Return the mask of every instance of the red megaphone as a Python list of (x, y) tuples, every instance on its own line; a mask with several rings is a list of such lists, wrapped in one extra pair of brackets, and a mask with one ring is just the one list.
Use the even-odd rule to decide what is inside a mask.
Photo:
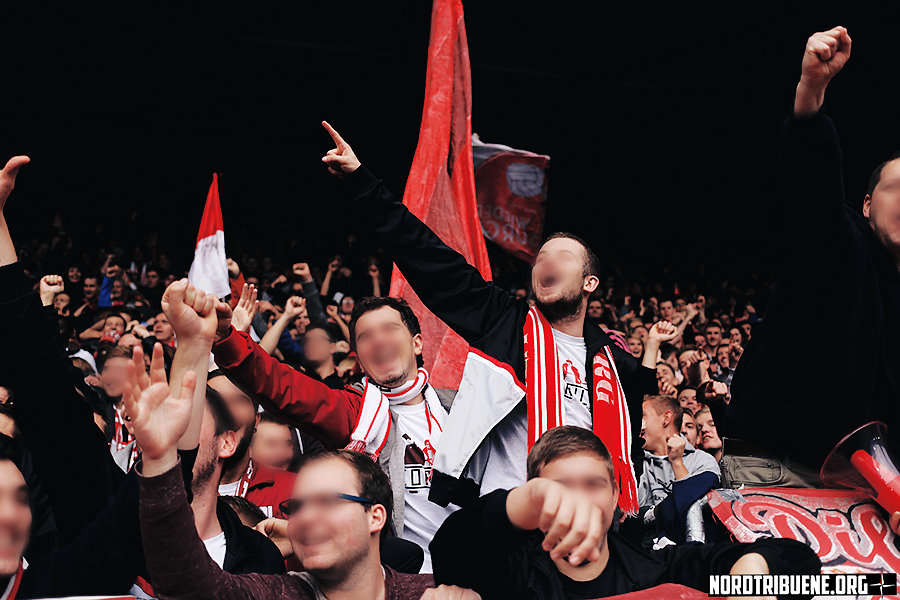
[(825, 487), (844, 487), (860, 490), (868, 494), (891, 515), (900, 510), (900, 473), (886, 443), (887, 426), (882, 422), (874, 421), (860, 427), (843, 438), (830, 453), (823, 464), (819, 474)]

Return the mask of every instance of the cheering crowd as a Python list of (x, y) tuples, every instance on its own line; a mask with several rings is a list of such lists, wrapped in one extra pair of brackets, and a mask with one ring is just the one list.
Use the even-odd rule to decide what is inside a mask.
[[(714, 488), (747, 485), (818, 487), (818, 467), (828, 450), (849, 430), (871, 419), (896, 420), (888, 402), (900, 396), (900, 344), (886, 332), (900, 328), (900, 159), (885, 161), (873, 174), (861, 213), (845, 208), (835, 127), (821, 109), (826, 85), (850, 57), (847, 29), (840, 27), (810, 37), (780, 159), (786, 220), (811, 232), (792, 241), (765, 307), (758, 291), (723, 285), (704, 289), (688, 281), (644, 286), (605, 276), (593, 250), (575, 234), (553, 233), (542, 246), (527, 281), (491, 284), (393, 196), (330, 125), (322, 123), (335, 143), (322, 159), (380, 248), (338, 248), (326, 264), (299, 262), (303, 257), (243, 256), (226, 262), (232, 294), (222, 299), (195, 287), (158, 247), (108, 248), (99, 261), (53, 241), (14, 246), (15, 227), (2, 212), (27, 157), (13, 157), (0, 174), (0, 330), (8, 337), (0, 358), (0, 589), (3, 598), (131, 594), (143, 598), (598, 598), (675, 582), (704, 591), (711, 574), (817, 574), (823, 566), (813, 550), (799, 541), (767, 538), (745, 545), (712, 535), (699, 544), (687, 533), (687, 510)], [(419, 317), (404, 300), (387, 296), (386, 267), (395, 262), (423, 303), (470, 345), (458, 390), (435, 388), (425, 367)], [(839, 331), (817, 332), (841, 371), (808, 381), (822, 355), (784, 357), (798, 322), (816, 322), (820, 311), (844, 314)], [(795, 434), (800, 421), (816, 426), (815, 440)], [(781, 467), (777, 478), (760, 466), (760, 457)], [(900, 512), (889, 523), (900, 530)]]

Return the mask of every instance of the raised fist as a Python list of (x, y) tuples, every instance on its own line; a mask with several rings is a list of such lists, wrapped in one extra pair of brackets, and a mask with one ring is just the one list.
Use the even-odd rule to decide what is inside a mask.
[(40, 299), (43, 306), (49, 306), (53, 301), (56, 295), (64, 291), (64, 287), (63, 278), (58, 275), (46, 275), (40, 279), (39, 290)]
[(804, 53), (801, 69), (801, 79), (818, 86), (825, 85), (843, 68), (850, 56), (851, 40), (846, 28), (839, 26), (828, 31), (815, 33), (808, 39)]
[(302, 262), (293, 265), (292, 270), (293, 274), (305, 283), (312, 281), (312, 277), (310, 269), (308, 263)]
[(287, 318), (292, 319), (302, 315), (306, 313), (306, 301), (304, 297), (292, 296), (286, 301), (284, 314)]
[(668, 342), (675, 339), (678, 336), (677, 327), (668, 321), (659, 321), (653, 325), (648, 333), (648, 340), (653, 340), (659, 342), (659, 343)]

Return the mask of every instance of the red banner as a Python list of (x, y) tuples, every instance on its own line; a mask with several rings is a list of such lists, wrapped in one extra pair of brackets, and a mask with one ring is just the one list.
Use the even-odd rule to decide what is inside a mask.
[(751, 542), (761, 537), (772, 537), (796, 539), (810, 545), (822, 560), (824, 573), (900, 572), (900, 552), (897, 548), (895, 537), (884, 518), (884, 511), (872, 500), (862, 493), (845, 490), (778, 488), (753, 488), (737, 490), (714, 490), (708, 494), (710, 506), (716, 518), (722, 522), (739, 542)]
[[(471, 75), (461, 0), (435, 0), (433, 4), (423, 117), (416, 151), (404, 194), (404, 204), (446, 243), (465, 257), (469, 263), (475, 266), (486, 280), (491, 280), (490, 266), (476, 206), (472, 149), (471, 110)], [(419, 318), (425, 343), (424, 354), (425, 363), (430, 372), (430, 381), (435, 387), (457, 389), (469, 346), (425, 307), (395, 266), (389, 295), (402, 297), (408, 301)]]
[(532, 264), (540, 247), (543, 230), (547, 189), (547, 173), (550, 157), (497, 145), (475, 143), (474, 147), (475, 161), (475, 182), (479, 215), (484, 236), (498, 245), (510, 254)]

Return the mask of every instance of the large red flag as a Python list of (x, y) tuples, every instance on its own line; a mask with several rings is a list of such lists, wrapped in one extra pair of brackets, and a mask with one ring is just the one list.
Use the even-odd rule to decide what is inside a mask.
[[(478, 215), (475, 191), (471, 139), (471, 76), (461, 0), (435, 0), (433, 4), (423, 117), (416, 151), (404, 195), (403, 203), (447, 244), (462, 254), (487, 280), (491, 279), (490, 265)], [(436, 387), (456, 389), (460, 380), (467, 352), (467, 344), (424, 307), (395, 265), (389, 294), (407, 299), (420, 319), (425, 343), (424, 358), (430, 373), (430, 382)]]

